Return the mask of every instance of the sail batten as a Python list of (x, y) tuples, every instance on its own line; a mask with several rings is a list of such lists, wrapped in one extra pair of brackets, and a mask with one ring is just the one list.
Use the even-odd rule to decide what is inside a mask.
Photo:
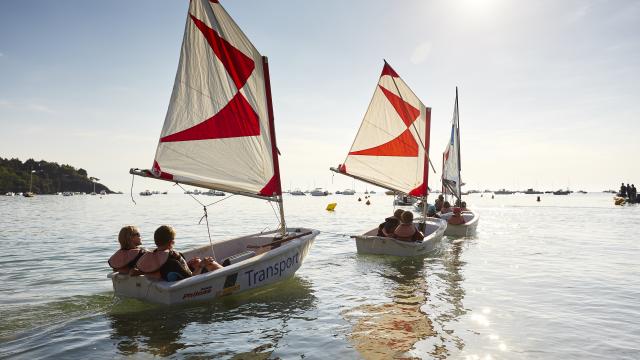
[(386, 60), (373, 96), (357, 134), (344, 162), (338, 168), (338, 172), (372, 184), (403, 193), (419, 197), (427, 195), (428, 169), (428, 157), (430, 118), (430, 109), (421, 102)]
[(265, 77), (266, 61), (218, 2), (206, 0), (192, 0), (189, 6), (180, 58), (172, 95), (158, 144), (151, 174), (158, 178), (212, 189), (271, 198), (281, 195), (281, 187), (277, 165), (277, 156), (274, 152), (275, 135), (270, 124), (270, 91)]

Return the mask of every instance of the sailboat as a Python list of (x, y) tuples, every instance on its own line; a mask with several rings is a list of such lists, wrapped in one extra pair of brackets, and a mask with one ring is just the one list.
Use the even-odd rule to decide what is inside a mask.
[[(449, 194), (454, 196), (458, 200), (462, 201), (462, 193), (461, 188), (462, 184), (461, 177), (461, 162), (460, 139), (459, 117), (458, 98), (458, 90), (456, 86), (456, 95), (451, 129), (450, 140), (443, 154), (443, 165), (442, 178), (443, 192), (445, 196)], [(457, 225), (448, 224), (444, 234), (447, 236), (470, 236), (475, 233), (479, 220), (479, 216), (475, 211), (468, 210), (461, 213), (465, 220), (465, 224)], [(441, 214), (441, 218), (447, 220), (454, 214), (452, 213)]]
[(32, 192), (33, 174), (34, 172), (35, 174), (36, 170), (31, 170), (30, 173), (30, 180), (29, 191), (24, 193), (23, 194), (24, 197), (34, 197), (35, 195), (36, 194)]
[[(426, 202), (427, 192), (431, 109), (423, 104), (389, 64), (385, 61), (381, 75), (375, 89), (374, 94), (352, 146), (344, 162), (332, 171), (390, 190), (398, 194), (421, 198)], [(425, 254), (435, 249), (442, 238), (446, 224), (443, 220), (423, 217), (422, 230), (426, 238), (420, 242), (407, 242), (389, 238), (376, 236), (378, 231), (377, 227), (361, 235), (355, 236), (358, 253), (410, 256)]]
[(275, 134), (267, 58), (260, 54), (217, 0), (191, 0), (189, 6), (178, 69), (169, 106), (151, 170), (130, 169), (130, 174), (181, 184), (185, 184), (275, 202), (279, 206), (280, 226), (278, 230), (253, 234), (215, 242), (183, 252), (186, 258), (213, 256), (224, 268), (175, 282), (156, 280), (143, 276), (132, 276), (115, 273), (109, 274), (116, 294), (162, 304), (172, 304), (210, 299), (268, 285), (292, 276), (300, 267), (319, 231), (311, 229), (285, 226), (281, 183)]

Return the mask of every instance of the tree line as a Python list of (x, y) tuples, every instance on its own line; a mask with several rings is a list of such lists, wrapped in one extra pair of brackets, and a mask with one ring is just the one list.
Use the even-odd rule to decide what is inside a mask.
[[(30, 159), (23, 162), (16, 158), (6, 159), (0, 157), (0, 194), (11, 192), (28, 192), (32, 180), (31, 191), (38, 194), (54, 194), (60, 192), (82, 192), (91, 193), (94, 189), (94, 183), (85, 170), (81, 168), (77, 169), (70, 165), (60, 165), (54, 162), (48, 162), (43, 160), (37, 161)], [(113, 193), (108, 187), (96, 182), (95, 185), (95, 191), (99, 192), (103, 190), (109, 193)]]

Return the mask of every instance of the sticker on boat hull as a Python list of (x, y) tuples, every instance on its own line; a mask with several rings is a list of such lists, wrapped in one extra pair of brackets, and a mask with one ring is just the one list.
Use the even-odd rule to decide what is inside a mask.
[(212, 286), (207, 286), (209, 287), (204, 287), (196, 291), (189, 293), (185, 293), (182, 298), (183, 300), (190, 299), (208, 294), (212, 292)]
[(276, 262), (260, 270), (254, 271), (253, 269), (243, 272), (247, 277), (249, 287), (250, 286), (255, 286), (262, 282), (274, 277), (280, 277), (289, 269), (294, 266), (299, 264), (300, 257), (298, 252), (296, 254), (285, 259)]

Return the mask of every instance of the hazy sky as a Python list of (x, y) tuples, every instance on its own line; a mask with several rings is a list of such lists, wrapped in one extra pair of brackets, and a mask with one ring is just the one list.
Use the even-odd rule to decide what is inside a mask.
[[(640, 1), (385, 0), (272, 1), (256, 0), (220, 1), (261, 53), (269, 57), (277, 135), (284, 189), (326, 186), (334, 190), (352, 186), (352, 180), (327, 170), (344, 160), (368, 105), (385, 58), (428, 107), (432, 107), (431, 155), (439, 174), (431, 175), (430, 186), (439, 188), (440, 161), (448, 136), (456, 86), (459, 86), (463, 177), (468, 189), (524, 188), (601, 190), (619, 186), (620, 181), (640, 183), (639, 149), (640, 115)], [(36, 0), (0, 2), (0, 156), (42, 159), (82, 167), (113, 190), (129, 191), (129, 167), (151, 167), (175, 76), (189, 1), (149, 0), (124, 1)], [(168, 190), (172, 184), (136, 178), (136, 190), (151, 189)]]

